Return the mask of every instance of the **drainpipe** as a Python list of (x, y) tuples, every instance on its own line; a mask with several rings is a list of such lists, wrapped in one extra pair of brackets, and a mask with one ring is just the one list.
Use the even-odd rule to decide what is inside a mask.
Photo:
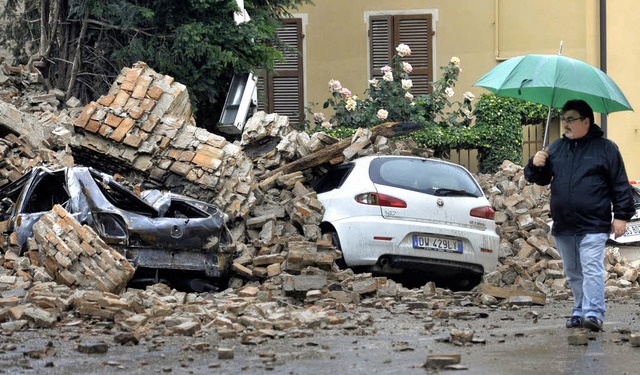
[[(600, 51), (600, 68), (603, 72), (607, 73), (607, 39), (606, 16), (606, 0), (600, 0), (599, 5), (599, 11)], [(601, 120), (601, 127), (604, 133), (605, 138), (607, 135), (607, 115), (602, 113)]]

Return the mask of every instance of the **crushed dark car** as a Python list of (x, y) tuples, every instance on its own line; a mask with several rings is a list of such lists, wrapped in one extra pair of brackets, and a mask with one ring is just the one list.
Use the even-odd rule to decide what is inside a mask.
[(6, 235), (16, 231), (18, 246), (22, 248), (32, 233), (33, 226), (42, 215), (58, 204), (62, 206), (82, 224), (87, 224), (108, 244), (123, 254), (132, 265), (157, 282), (161, 272), (168, 275), (185, 272), (202, 274), (205, 279), (224, 279), (227, 275), (235, 252), (230, 233), (226, 225), (226, 216), (213, 205), (182, 196), (155, 190), (143, 192), (140, 197), (119, 183), (111, 176), (89, 167), (72, 167), (53, 170), (46, 167), (36, 167), (16, 180), (0, 187), (0, 220), (9, 222)]

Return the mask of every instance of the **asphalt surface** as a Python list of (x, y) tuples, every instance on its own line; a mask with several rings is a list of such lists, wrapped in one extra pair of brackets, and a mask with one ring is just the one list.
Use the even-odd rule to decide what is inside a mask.
[[(460, 315), (456, 317), (432, 319), (433, 310), (417, 305), (397, 304), (390, 309), (376, 308), (358, 308), (359, 316), (370, 314), (374, 323), (368, 327), (352, 324), (313, 331), (288, 332), (280, 338), (269, 339), (256, 345), (243, 345), (236, 339), (221, 339), (213, 330), (194, 337), (170, 336), (144, 337), (138, 345), (126, 346), (114, 343), (110, 324), (104, 322), (21, 331), (0, 337), (0, 373), (51, 374), (142, 374), (165, 373), (190, 374), (262, 374), (266, 373), (289, 374), (419, 374), (444, 372), (448, 374), (638, 374), (640, 347), (633, 347), (628, 341), (631, 333), (640, 332), (638, 300), (607, 301), (608, 309), (604, 332), (590, 334), (587, 345), (569, 345), (568, 336), (576, 331), (564, 328), (564, 323), (571, 305), (571, 301), (552, 301), (545, 306), (501, 307), (494, 308), (470, 306), (456, 310)], [(460, 355), (460, 370), (437, 370), (424, 368), (428, 355)], [(108, 352), (101, 354), (79, 353), (78, 345), (101, 341), (108, 344)], [(474, 340), (463, 345), (451, 343), (452, 329), (474, 331)], [(233, 352), (233, 359), (218, 358), (221, 348)]]

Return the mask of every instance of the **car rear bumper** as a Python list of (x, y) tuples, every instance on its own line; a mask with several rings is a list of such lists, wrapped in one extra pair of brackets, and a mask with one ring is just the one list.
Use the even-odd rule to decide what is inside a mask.
[(117, 249), (136, 267), (156, 269), (164, 269), (198, 271), (204, 272), (207, 277), (223, 277), (227, 275), (229, 271), (233, 255), (227, 253), (201, 252), (190, 250), (178, 250), (128, 248), (124, 249)]
[[(471, 265), (480, 266), (484, 273), (495, 271), (498, 261), (499, 237), (494, 231), (459, 227), (441, 224), (425, 224), (401, 220), (389, 220), (378, 217), (357, 217), (337, 221), (331, 223), (336, 229), (345, 261), (348, 266), (371, 266), (376, 265), (381, 257), (395, 256), (410, 257), (414, 262), (423, 259), (424, 263), (457, 265), (456, 268), (466, 268), (476, 270), (480, 269)], [(459, 240), (463, 242), (463, 253), (453, 253), (413, 248), (413, 238), (415, 234), (435, 236), (443, 238)]]

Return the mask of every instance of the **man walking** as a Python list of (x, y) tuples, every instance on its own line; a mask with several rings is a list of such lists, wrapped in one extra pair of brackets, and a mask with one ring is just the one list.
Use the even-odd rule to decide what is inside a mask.
[(611, 232), (617, 237), (622, 236), (626, 229), (626, 223), (635, 213), (633, 197), (621, 155), (615, 143), (603, 137), (603, 132), (594, 122), (593, 109), (583, 100), (570, 100), (563, 106), (561, 119), (565, 134), (549, 146), (548, 150), (538, 151), (529, 161), (525, 169), (525, 177), (527, 181), (541, 185), (551, 184), (551, 216), (554, 221), (552, 232), (557, 247), (562, 257), (565, 275), (574, 295), (575, 303), (572, 309), (572, 316), (566, 323), (567, 328), (584, 327), (596, 332), (602, 330), (605, 311), (604, 290), (604, 246)]

